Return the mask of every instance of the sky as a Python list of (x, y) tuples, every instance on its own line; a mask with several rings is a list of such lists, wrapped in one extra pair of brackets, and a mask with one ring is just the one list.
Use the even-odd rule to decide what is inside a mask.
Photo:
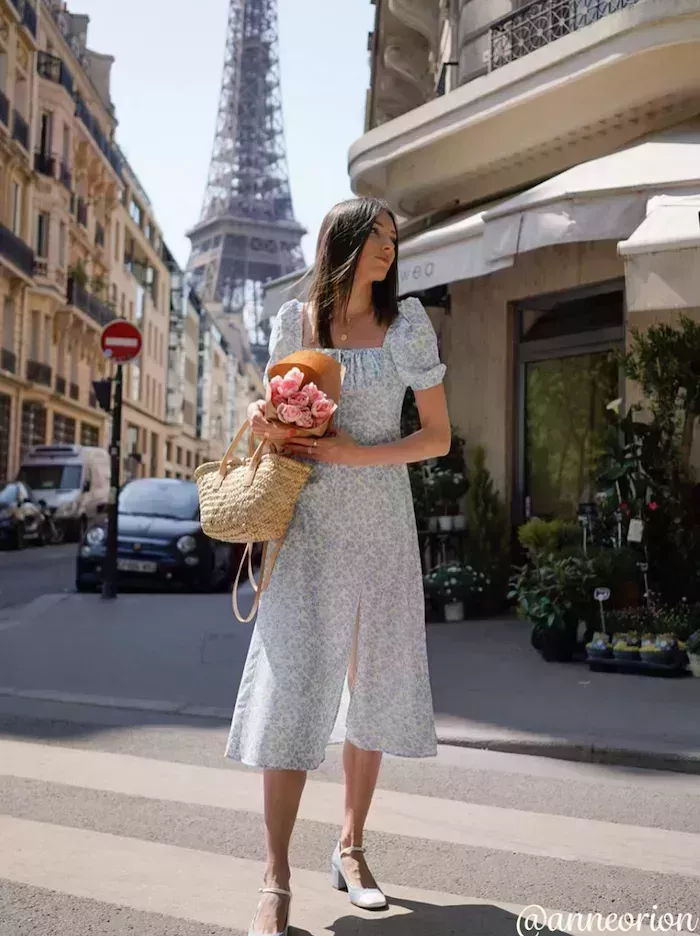
[[(197, 222), (202, 204), (213, 141), (224, 54), (228, 0), (119, 0), (68, 0), (69, 11), (89, 15), (88, 45), (95, 51), (113, 56), (112, 95), (118, 120), (117, 139), (146, 192), (169, 247), (182, 267), (190, 254), (186, 231)], [(309, 232), (303, 243), (307, 262), (312, 262), (318, 228), (328, 208), (351, 194), (347, 171), (347, 149), (363, 132), (366, 94), (369, 83), (368, 33), (372, 30), (374, 9), (369, 0), (278, 0), (282, 88), (291, 189), (297, 219)]]

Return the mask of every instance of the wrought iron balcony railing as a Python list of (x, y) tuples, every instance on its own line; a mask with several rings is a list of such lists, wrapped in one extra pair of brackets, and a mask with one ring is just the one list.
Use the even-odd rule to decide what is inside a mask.
[(28, 245), (7, 228), (0, 224), (0, 256), (4, 257), (12, 263), (28, 276), (33, 275), (34, 263), (34, 252)]
[(72, 95), (74, 90), (74, 86), (73, 77), (61, 59), (47, 52), (41, 51), (38, 53), (37, 66), (37, 71), (40, 76), (62, 86)]
[(101, 130), (98, 122), (94, 117), (80, 95), (76, 95), (76, 108), (75, 113), (88, 130), (99, 148), (105, 156), (117, 174), (121, 177), (122, 169), (122, 161), (117, 151), (112, 145)]
[(37, 172), (54, 179), (56, 178), (56, 159), (51, 155), (40, 150), (35, 153), (35, 168)]
[(0, 369), (15, 374), (16, 372), (17, 361), (16, 354), (8, 349), (4, 348), (0, 348)]
[(13, 119), (13, 139), (20, 143), (24, 148), (25, 150), (29, 150), (29, 128), (28, 124), (17, 110), (14, 110)]
[(496, 69), (525, 56), (567, 35), (593, 23), (608, 15), (635, 4), (639, 0), (535, 0), (495, 23), (490, 29), (491, 49), (491, 70)]
[(31, 359), (27, 360), (26, 371), (27, 380), (34, 383), (49, 387), (51, 386), (52, 370), (49, 365)]
[(115, 318), (114, 310), (85, 289), (77, 284), (73, 278), (69, 276), (67, 291), (67, 298), (68, 304), (74, 306), (84, 312), (100, 325), (104, 326)]
[(6, 127), (9, 126), (9, 117), (10, 111), (9, 100), (1, 89), (0, 92), (0, 122), (4, 124)]

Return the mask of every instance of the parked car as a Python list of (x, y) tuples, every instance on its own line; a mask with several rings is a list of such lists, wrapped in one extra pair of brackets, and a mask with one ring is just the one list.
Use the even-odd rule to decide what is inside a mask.
[(67, 537), (79, 541), (87, 529), (106, 508), (109, 498), (110, 476), (110, 459), (107, 451), (101, 448), (61, 444), (37, 446), (29, 450), (22, 460), (18, 478), (32, 489), (37, 497), (45, 501), (57, 526), (63, 527)]
[[(197, 489), (194, 482), (174, 479), (152, 478), (131, 480), (120, 491), (118, 521), (118, 572), (120, 583), (182, 586), (204, 590), (218, 590), (230, 585), (234, 574), (236, 557), (241, 556), (244, 547), (212, 541), (203, 533), (199, 520)], [(107, 523), (104, 517), (88, 528), (80, 543), (76, 568), (76, 587), (78, 591), (94, 590), (101, 585), (106, 552)]]
[(43, 545), (44, 541), (44, 512), (30, 488), (22, 482), (13, 482), (5, 485), (0, 491), (0, 541), (16, 549), (22, 549), (27, 543), (32, 542)]

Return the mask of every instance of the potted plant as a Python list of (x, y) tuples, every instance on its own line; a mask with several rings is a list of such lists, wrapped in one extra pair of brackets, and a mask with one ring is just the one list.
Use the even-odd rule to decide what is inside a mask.
[(686, 639), (685, 644), (685, 649), (687, 653), (690, 669), (694, 677), (700, 678), (700, 630), (697, 630)]
[(478, 569), (472, 565), (453, 562), (440, 565), (423, 577), (426, 592), (442, 603), (445, 622), (463, 621), (467, 612), (473, 613), (479, 610), (491, 586), (491, 578), (487, 573)]
[(540, 558), (516, 571), (511, 581), (510, 597), (517, 600), (520, 613), (532, 623), (532, 644), (546, 661), (570, 661), (577, 650), (578, 625), (581, 619), (588, 619), (594, 614), (592, 584), (594, 576), (591, 562), (583, 557), (548, 555)]
[(604, 632), (594, 632), (591, 641), (586, 644), (587, 655), (589, 659), (611, 658), (613, 655), (613, 651), (610, 636)]

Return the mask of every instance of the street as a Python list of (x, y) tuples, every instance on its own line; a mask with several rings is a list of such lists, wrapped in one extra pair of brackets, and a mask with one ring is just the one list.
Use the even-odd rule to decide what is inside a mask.
[(73, 590), (75, 558), (77, 547), (76, 543), (67, 543), (60, 546), (38, 547), (31, 547), (18, 552), (4, 550), (0, 552), (0, 610), (27, 603), (43, 594), (52, 594)]
[[(123, 594), (114, 602), (72, 592), (74, 546), (0, 554), (0, 840), (0, 936), (127, 936), (236, 936), (247, 933), (261, 886), (264, 859), (261, 779), (257, 772), (223, 760), (226, 732), (251, 631), (234, 620), (228, 595)], [(698, 774), (581, 762), (441, 744), (437, 760), (412, 761), (386, 757), (367, 832), (368, 860), (390, 898), (390, 911), (372, 914), (351, 908), (346, 895), (330, 889), (328, 866), (342, 814), (340, 745), (330, 745), (325, 764), (309, 778), (293, 843), (293, 935), (445, 936), (472, 933), (497, 936), (526, 931), (517, 921), (523, 907), (542, 906), (556, 932), (599, 932), (600, 926), (565, 919), (569, 913), (700, 914), (700, 778)], [(617, 709), (606, 719), (617, 733), (605, 743), (622, 745), (625, 725), (632, 745), (649, 747), (653, 723), (657, 742), (691, 751), (698, 699), (695, 680), (623, 680), (548, 666), (518, 650), (519, 682), (504, 651), (519, 633), (519, 622), (492, 622), (429, 628), (431, 669), (440, 735), (474, 746), (487, 728), (497, 740), (506, 727), (518, 737), (570, 739), (562, 720), (579, 707), (581, 718), (569, 727), (573, 738), (589, 725), (601, 746), (599, 702)], [(639, 686), (648, 707), (645, 717), (620, 704), (621, 692)], [(500, 628), (500, 654), (483, 636)], [(700, 923), (686, 920), (681, 929), (700, 932)], [(639, 931), (652, 932), (648, 916)], [(516, 690), (508, 706), (507, 684)], [(553, 705), (550, 691), (565, 701)], [(652, 722), (655, 707), (663, 724)]]

